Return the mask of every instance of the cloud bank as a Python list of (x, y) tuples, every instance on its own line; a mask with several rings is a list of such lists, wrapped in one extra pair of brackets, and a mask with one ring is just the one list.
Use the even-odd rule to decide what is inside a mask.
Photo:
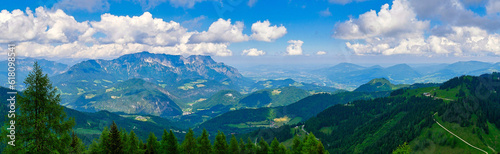
[(151, 13), (146, 12), (140, 16), (118, 16), (106, 13), (101, 15), (101, 21), (87, 21), (79, 22), (61, 10), (50, 10), (40, 7), (33, 12), (29, 8), (24, 12), (16, 9), (11, 12), (3, 9), (0, 13), (0, 43), (18, 43), (17, 51), (19, 55), (31, 57), (89, 58), (113, 58), (125, 54), (145, 51), (181, 55), (202, 55), (231, 56), (233, 52), (227, 48), (232, 43), (252, 40), (270, 42), (282, 37), (286, 34), (286, 28), (282, 26), (271, 25), (269, 21), (257, 22), (252, 25), (252, 32), (250, 36), (243, 33), (244, 23), (239, 21), (232, 23), (230, 19), (219, 19), (211, 24), (208, 30), (200, 32), (196, 31), (190, 31), (179, 23), (174, 21), (165, 21), (159, 18), (154, 18)]
[[(448, 1), (444, 1), (422, 0), (425, 1), (394, 0), (392, 6), (388, 4), (383, 5), (378, 12), (372, 10), (360, 15), (358, 19), (353, 19), (337, 24), (334, 29), (333, 37), (340, 39), (347, 40), (346, 47), (354, 53), (358, 55), (385, 55), (404, 54), (425, 55), (430, 56), (438, 54), (444, 55), (469, 56), (500, 55), (500, 35), (491, 31), (498, 31), (498, 27), (491, 26), (497, 23), (498, 16), (480, 16), (471, 11), (464, 8), (462, 3), (447, 3)], [(444, 25), (437, 25), (431, 28), (430, 24), (430, 18), (438, 18)], [(490, 1), (487, 7), (494, 4)], [(424, 6), (432, 6), (429, 8), (421, 7)], [(420, 19), (427, 18), (428, 20)]]

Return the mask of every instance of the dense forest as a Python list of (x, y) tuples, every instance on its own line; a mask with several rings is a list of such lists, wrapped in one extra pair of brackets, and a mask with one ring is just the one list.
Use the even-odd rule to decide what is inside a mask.
[[(276, 137), (284, 142), (291, 140), (294, 134), (299, 134), (303, 130), (314, 133), (325, 145), (326, 149), (331, 153), (385, 153), (407, 151), (414, 151), (426, 153), (431, 152), (437, 148), (436, 153), (450, 153), (460, 152), (464, 153), (477, 152), (477, 150), (469, 147), (437, 125), (435, 121), (439, 121), (465, 138), (472, 144), (495, 153), (493, 149), (499, 148), (498, 139), (498, 131), (500, 120), (500, 94), (500, 77), (498, 73), (479, 76), (464, 76), (453, 78), (442, 84), (421, 84), (392, 91), (389, 97), (353, 101), (345, 104), (338, 104), (328, 108), (303, 123), (283, 126), (279, 128), (260, 129), (241, 136), (252, 137), (260, 136), (269, 141)], [(313, 102), (320, 100), (309, 100)]]

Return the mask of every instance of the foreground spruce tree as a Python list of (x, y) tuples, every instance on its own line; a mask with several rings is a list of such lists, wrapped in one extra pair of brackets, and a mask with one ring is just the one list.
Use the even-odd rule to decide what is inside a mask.
[(226, 137), (223, 132), (219, 131), (215, 139), (214, 145), (213, 149), (214, 153), (221, 154), (227, 154), (228, 152), (228, 145), (226, 139)]
[(149, 136), (147, 140), (147, 144), (145, 145), (147, 145), (146, 152), (144, 153), (149, 154), (156, 154), (160, 153), (160, 144), (157, 140), (157, 137), (153, 134), (155, 133), (150, 132)]
[(199, 146), (198, 151), (199, 154), (208, 154), (212, 153), (212, 146), (209, 139), (209, 135), (205, 128), (203, 130), (202, 135), (199, 137), (198, 142)]
[(195, 154), (197, 150), (197, 146), (196, 139), (194, 136), (194, 133), (192, 129), (189, 129), (188, 132), (185, 137), (184, 141), (183, 141), (181, 146), (182, 152), (184, 154)]
[(40, 66), (35, 62), (32, 70), (24, 81), (26, 88), (22, 95), (16, 95), (16, 104), (19, 112), (16, 115), (16, 138), (15, 147), (9, 146), (1, 153), (67, 153), (67, 149), (62, 147), (68, 147), (71, 142), (69, 135), (69, 131), (74, 125), (74, 119), (71, 118), (67, 121), (64, 109), (60, 104), (60, 95), (56, 94), (56, 90), (52, 85), (47, 75), (44, 75)]
[(173, 130), (170, 130), (168, 135), (166, 139), (166, 149), (165, 153), (170, 154), (179, 154), (180, 152), (179, 145), (176, 137), (172, 131)]
[(232, 154), (239, 154), (240, 152), (239, 146), (236, 138), (234, 135), (230, 135), (232, 136), (230, 140), (229, 149), (229, 153)]
[(69, 153), (74, 154), (82, 154), (85, 150), (85, 146), (80, 138), (78, 138), (76, 134), (75, 134), (73, 130), (71, 137), (70, 149)]
[(118, 130), (118, 128), (114, 120), (110, 128), (109, 139), (108, 138), (109, 147), (106, 147), (107, 151), (107, 153), (116, 154), (120, 154), (124, 152), (123, 150), (122, 139), (120, 135), (121, 134)]

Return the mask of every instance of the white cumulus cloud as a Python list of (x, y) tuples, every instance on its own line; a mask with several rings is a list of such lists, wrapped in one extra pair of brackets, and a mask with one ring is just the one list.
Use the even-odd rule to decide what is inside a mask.
[(35, 10), (35, 15), (28, 7), (25, 14), (22, 10), (14, 10), (11, 12), (3, 9), (0, 13), (0, 35), (0, 43), (16, 42), (21, 41), (39, 41), (55, 43), (69, 42), (78, 40), (80, 36), (88, 31), (90, 27), (87, 22), (77, 22), (73, 17), (66, 14), (61, 10), (52, 11), (48, 11), (41, 7), (40, 7)]
[(264, 20), (266, 21), (260, 22), (260, 21), (253, 23), (251, 29), (253, 34), (250, 36), (255, 40), (269, 42), (273, 41), (284, 36), (287, 32), (287, 30), (283, 25), (279, 26), (273, 25), (275, 26), (271, 26), (270, 22), (268, 20)]
[(238, 42), (247, 41), (249, 40), (249, 36), (242, 33), (244, 26), (243, 22), (237, 21), (236, 21), (234, 25), (232, 24), (230, 19), (225, 20), (223, 19), (218, 19), (216, 22), (212, 23), (208, 30), (209, 31), (205, 31), (198, 33), (194, 34), (191, 38), (190, 41), (195, 42)]
[[(471, 56), (500, 55), (500, 35), (496, 33), (490, 33), (484, 28), (489, 28), (480, 25), (472, 26), (460, 26), (448, 25), (450, 27), (438, 26), (429, 31), (428, 25), (428, 21), (421, 21), (417, 19), (412, 6), (407, 0), (394, 0), (391, 10), (386, 3), (377, 14), (373, 11), (360, 15), (359, 19), (354, 19), (341, 23), (336, 27), (334, 37), (354, 41), (346, 43), (346, 47), (358, 55), (368, 55), (379, 54), (383, 55), (404, 54), (430, 55), (437, 54), (461, 56)], [(463, 7), (461, 3), (456, 3), (455, 9)], [(430, 10), (436, 11), (440, 14), (447, 11), (439, 10)], [(423, 35), (427, 32), (431, 33), (427, 36)]]
[(393, 4), (391, 9), (387, 3), (383, 5), (378, 13), (373, 10), (360, 15), (358, 19), (351, 19), (345, 22), (336, 25), (335, 32), (333, 36), (337, 38), (346, 39), (366, 39), (376, 37), (408, 37), (412, 35), (418, 35), (422, 33), (425, 28), (426, 30), (429, 26), (429, 21), (420, 21), (416, 18), (416, 14), (413, 10), (408, 1), (404, 0), (394, 0)]
[(302, 45), (304, 42), (300, 40), (289, 40), (288, 43), (291, 43), (287, 46), (286, 50), (286, 54), (289, 55), (300, 55), (304, 54), (302, 52)]
[(255, 48), (253, 48), (249, 49), (243, 50), (242, 55), (251, 56), (261, 56), (266, 54), (267, 53), (261, 50), (259, 50)]
[(315, 55), (324, 55), (328, 53), (324, 51), (319, 51), (315, 53), (317, 54)]
[(107, 36), (100, 41), (107, 43), (139, 43), (151, 45), (172, 45), (186, 43), (192, 34), (191, 32), (187, 32), (187, 29), (183, 27), (178, 23), (173, 21), (166, 22), (158, 18), (153, 18), (149, 12), (145, 12), (143, 15), (130, 17), (128, 16), (117, 16), (109, 14), (103, 14), (100, 21), (91, 22), (92, 27), (94, 28), (96, 32), (101, 32)]
[[(17, 50), (19, 55), (30, 57), (83, 58), (112, 58), (127, 54), (144, 51), (180, 55), (202, 55), (231, 56), (233, 52), (227, 48), (231, 43), (247, 41), (251, 39), (269, 42), (281, 37), (286, 33), (286, 28), (282, 26), (271, 26), (269, 21), (257, 22), (252, 27), (252, 37), (243, 33), (244, 23), (238, 21), (232, 24), (230, 19), (220, 19), (212, 23), (208, 30), (200, 32), (196, 31), (190, 31), (179, 23), (174, 21), (165, 21), (160, 18), (154, 18), (151, 13), (146, 12), (139, 16), (120, 16), (107, 13), (101, 15), (100, 20), (79, 22), (59, 8), (48, 10), (40, 6), (33, 12), (29, 8), (25, 11), (15, 10), (11, 12), (3, 9), (0, 13), (0, 43), (18, 43)], [(262, 50), (251, 49), (245, 54), (250, 56), (266, 54)], [(202, 16), (193, 20), (201, 20), (206, 17)], [(6, 53), (6, 49), (1, 48), (0, 52)]]

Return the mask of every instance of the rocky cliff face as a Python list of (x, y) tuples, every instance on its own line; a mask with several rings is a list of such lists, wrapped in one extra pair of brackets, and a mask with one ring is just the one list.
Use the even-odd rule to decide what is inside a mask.
[(234, 68), (221, 63), (217, 63), (209, 56), (204, 56), (196, 55), (185, 57), (178, 55), (155, 54), (147, 52), (141, 52), (139, 53), (124, 55), (118, 58), (111, 60), (90, 60), (84, 61), (73, 66), (66, 72), (52, 78), (55, 85), (60, 91), (64, 105), (70, 106), (75, 103), (80, 96), (85, 93), (102, 89), (108, 89), (118, 83), (137, 78), (153, 84), (164, 89), (176, 97), (175, 101), (181, 104), (195, 101), (201, 98), (207, 98), (212, 94), (220, 90), (227, 89), (237, 89), (239, 83), (244, 80), (241, 74)]

